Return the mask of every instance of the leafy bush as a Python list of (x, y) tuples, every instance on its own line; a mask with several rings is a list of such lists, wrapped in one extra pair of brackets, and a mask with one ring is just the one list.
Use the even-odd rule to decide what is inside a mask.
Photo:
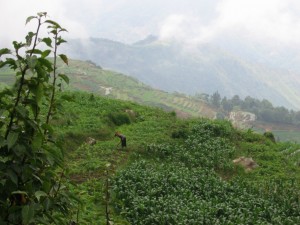
[(262, 135), (264, 136), (270, 140), (275, 143), (276, 142), (274, 134), (271, 132), (266, 132)]
[(235, 132), (233, 128), (231, 123), (229, 121), (219, 120), (214, 120), (202, 119), (195, 128), (196, 129), (198, 133), (203, 131), (204, 132), (208, 133), (211, 135), (218, 137), (227, 137), (227, 138), (231, 137), (234, 133)]
[(184, 128), (181, 128), (180, 126), (180, 128), (172, 132), (171, 137), (176, 139), (177, 137), (177, 139), (180, 138), (184, 139), (188, 137), (189, 132), (188, 129)]
[(124, 124), (130, 124), (131, 122), (129, 115), (125, 112), (112, 112), (108, 114), (108, 117), (112, 123), (118, 126), (120, 126)]
[[(63, 184), (64, 173), (63, 169), (64, 159), (63, 149), (54, 138), (53, 129), (50, 122), (59, 107), (56, 100), (56, 93), (61, 86), (63, 81), (68, 82), (68, 77), (63, 74), (58, 74), (56, 70), (56, 63), (58, 57), (68, 65), (68, 59), (64, 54), (57, 55), (57, 49), (59, 45), (65, 42), (60, 35), (65, 29), (52, 20), (46, 20), (47, 13), (38, 13), (37, 16), (28, 17), (26, 23), (35, 20), (39, 23), (35, 32), (29, 32), (24, 42), (13, 41), (14, 52), (8, 49), (0, 49), (0, 56), (6, 55), (5, 61), (0, 61), (0, 68), (7, 65), (16, 73), (16, 82), (13, 88), (4, 90), (0, 94), (0, 102), (1, 106), (0, 117), (0, 218), (0, 224), (66, 224), (72, 205), (71, 196)], [(40, 29), (47, 25), (47, 32), (54, 37), (40, 37)], [(42, 44), (47, 46), (42, 50), (37, 48)], [(53, 52), (53, 60), (46, 59)]]

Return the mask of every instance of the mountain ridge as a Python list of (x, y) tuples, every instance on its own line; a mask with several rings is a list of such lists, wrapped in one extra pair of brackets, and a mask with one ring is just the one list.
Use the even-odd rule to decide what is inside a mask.
[(212, 94), (213, 92), (218, 91), (227, 97), (231, 97), (235, 95), (239, 95), (243, 98), (247, 96), (251, 96), (260, 99), (266, 98), (276, 105), (294, 109), (300, 109), (300, 99), (296, 96), (300, 96), (300, 81), (297, 77), (296, 73), (282, 69), (278, 69), (272, 68), (268, 65), (248, 62), (218, 47), (207, 44), (200, 46), (182, 46), (182, 44), (177, 42), (162, 42), (154, 36), (150, 36), (144, 40), (131, 44), (126, 44), (106, 39), (93, 38), (85, 40), (69, 40), (69, 46), (66, 50), (72, 58), (84, 60), (91, 60), (105, 68), (114, 70), (134, 77), (155, 88), (171, 92), (180, 92), (191, 95), (198, 93), (205, 93)]

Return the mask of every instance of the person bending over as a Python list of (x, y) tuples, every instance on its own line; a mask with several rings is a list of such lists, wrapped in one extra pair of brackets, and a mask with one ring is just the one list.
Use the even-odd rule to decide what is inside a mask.
[(119, 137), (120, 139), (120, 141), (117, 146), (119, 145), (119, 144), (121, 144), (122, 148), (126, 147), (126, 136), (120, 133), (121, 132), (116, 132), (115, 135), (115, 137)]

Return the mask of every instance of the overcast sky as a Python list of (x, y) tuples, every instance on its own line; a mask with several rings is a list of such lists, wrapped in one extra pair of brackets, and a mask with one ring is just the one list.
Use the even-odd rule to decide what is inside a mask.
[(40, 0), (0, 0), (0, 48), (15, 40), (22, 40), (26, 30), (25, 21), (27, 17), (42, 11), (47, 11), (51, 19), (56, 21), (69, 30), (68, 37), (76, 38), (101, 37), (129, 43), (140, 40), (150, 34), (156, 35), (163, 39), (174, 38), (192, 43), (201, 43), (210, 41), (223, 36), (233, 35), (268, 43), (300, 46), (300, 0), (294, 0), (41, 0)]

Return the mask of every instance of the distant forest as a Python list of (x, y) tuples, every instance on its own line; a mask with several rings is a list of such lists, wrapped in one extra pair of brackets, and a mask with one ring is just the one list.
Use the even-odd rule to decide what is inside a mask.
[(300, 111), (289, 110), (284, 107), (274, 107), (271, 102), (265, 99), (261, 100), (256, 99), (249, 96), (248, 95), (245, 99), (241, 99), (238, 95), (233, 96), (230, 100), (225, 97), (221, 98), (223, 97), (217, 91), (211, 95), (205, 94), (196, 94), (195, 97), (196, 98), (203, 100), (212, 106), (218, 109), (220, 113), (219, 114), (219, 118), (224, 118), (230, 111), (234, 110), (238, 110), (247, 111), (255, 114), (259, 120), (267, 122), (278, 123), (283, 123), (296, 125), (300, 125)]

